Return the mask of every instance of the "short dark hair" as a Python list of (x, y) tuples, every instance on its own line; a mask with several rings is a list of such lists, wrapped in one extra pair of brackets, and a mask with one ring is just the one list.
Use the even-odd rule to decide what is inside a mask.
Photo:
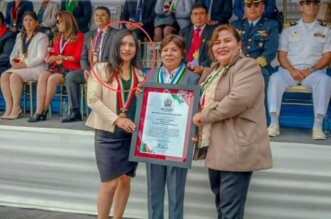
[(199, 2), (194, 3), (192, 6), (190, 14), (192, 14), (193, 10), (197, 8), (203, 8), (206, 12), (208, 15), (208, 10), (207, 6), (203, 3), (198, 1)]
[(165, 36), (161, 43), (161, 51), (162, 53), (162, 49), (171, 42), (174, 42), (176, 46), (180, 49), (182, 55), (185, 57), (185, 41), (183, 37), (175, 34), (167, 34), (169, 35)]
[(109, 8), (108, 8), (104, 6), (99, 6), (97, 7), (96, 7), (94, 11), (101, 10), (105, 11), (108, 16), (111, 17), (111, 14)]

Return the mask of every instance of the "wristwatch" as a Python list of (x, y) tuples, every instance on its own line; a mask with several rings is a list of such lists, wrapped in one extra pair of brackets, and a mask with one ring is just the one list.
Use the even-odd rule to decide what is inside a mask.
[(308, 72), (309, 70), (311, 74), (312, 73), (318, 70), (312, 66), (308, 68)]

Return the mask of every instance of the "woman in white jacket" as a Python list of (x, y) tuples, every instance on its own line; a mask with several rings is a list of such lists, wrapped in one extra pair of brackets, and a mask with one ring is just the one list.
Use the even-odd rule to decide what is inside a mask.
[(10, 56), (10, 62), (12, 67), (4, 72), (1, 76), (1, 87), (4, 98), (5, 99), (6, 107), (5, 113), (0, 117), (3, 119), (16, 119), (20, 117), (22, 110), (20, 104), (20, 99), (21, 99), (23, 83), (32, 80), (37, 80), (40, 73), (47, 69), (47, 65), (44, 61), (44, 59), (47, 55), (47, 50), (49, 42), (48, 38), (45, 34), (38, 32), (38, 19), (35, 12), (28, 11), (23, 14), (23, 31), (17, 36), (14, 48)]

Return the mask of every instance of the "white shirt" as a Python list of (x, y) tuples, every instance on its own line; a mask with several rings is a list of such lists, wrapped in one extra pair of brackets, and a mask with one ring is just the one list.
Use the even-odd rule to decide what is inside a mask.
[(297, 25), (284, 29), (281, 35), (280, 39), (280, 43), (279, 50), (282, 51), (287, 52), (287, 59), (289, 60), (290, 64), (297, 68), (303, 69), (304, 68), (308, 68), (317, 63), (321, 58), (323, 54), (331, 51), (331, 29), (325, 26), (320, 25), (319, 21), (315, 20), (311, 25), (305, 25), (301, 18)]
[(173, 78), (175, 74), (179, 68), (179, 67), (170, 72), (164, 67), (163, 68), (163, 75), (164, 83), (168, 83), (169, 84)]
[[(201, 37), (203, 31), (206, 26), (206, 24), (204, 25), (200, 27), (199, 26), (200, 32), (199, 33), (199, 37)], [(199, 28), (196, 26), (194, 26), (194, 31), (197, 29)]]

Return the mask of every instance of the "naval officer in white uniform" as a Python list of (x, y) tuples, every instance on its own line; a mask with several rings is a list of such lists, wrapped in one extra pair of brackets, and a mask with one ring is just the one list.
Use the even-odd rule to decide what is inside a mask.
[(320, 4), (320, 0), (300, 0), (300, 10), (302, 17), (298, 22), (287, 24), (281, 35), (278, 57), (281, 66), (278, 71), (270, 77), (268, 88), (268, 103), (271, 122), (268, 130), (270, 136), (274, 136), (279, 135), (279, 116), (283, 94), (286, 88), (300, 84), (312, 90), (313, 95), (314, 113), (315, 117), (312, 136), (313, 139), (327, 139), (322, 129), (322, 124), (328, 108), (331, 94), (331, 79), (326, 73), (326, 68), (331, 60), (331, 32), (330, 25), (321, 22), (316, 19)]

